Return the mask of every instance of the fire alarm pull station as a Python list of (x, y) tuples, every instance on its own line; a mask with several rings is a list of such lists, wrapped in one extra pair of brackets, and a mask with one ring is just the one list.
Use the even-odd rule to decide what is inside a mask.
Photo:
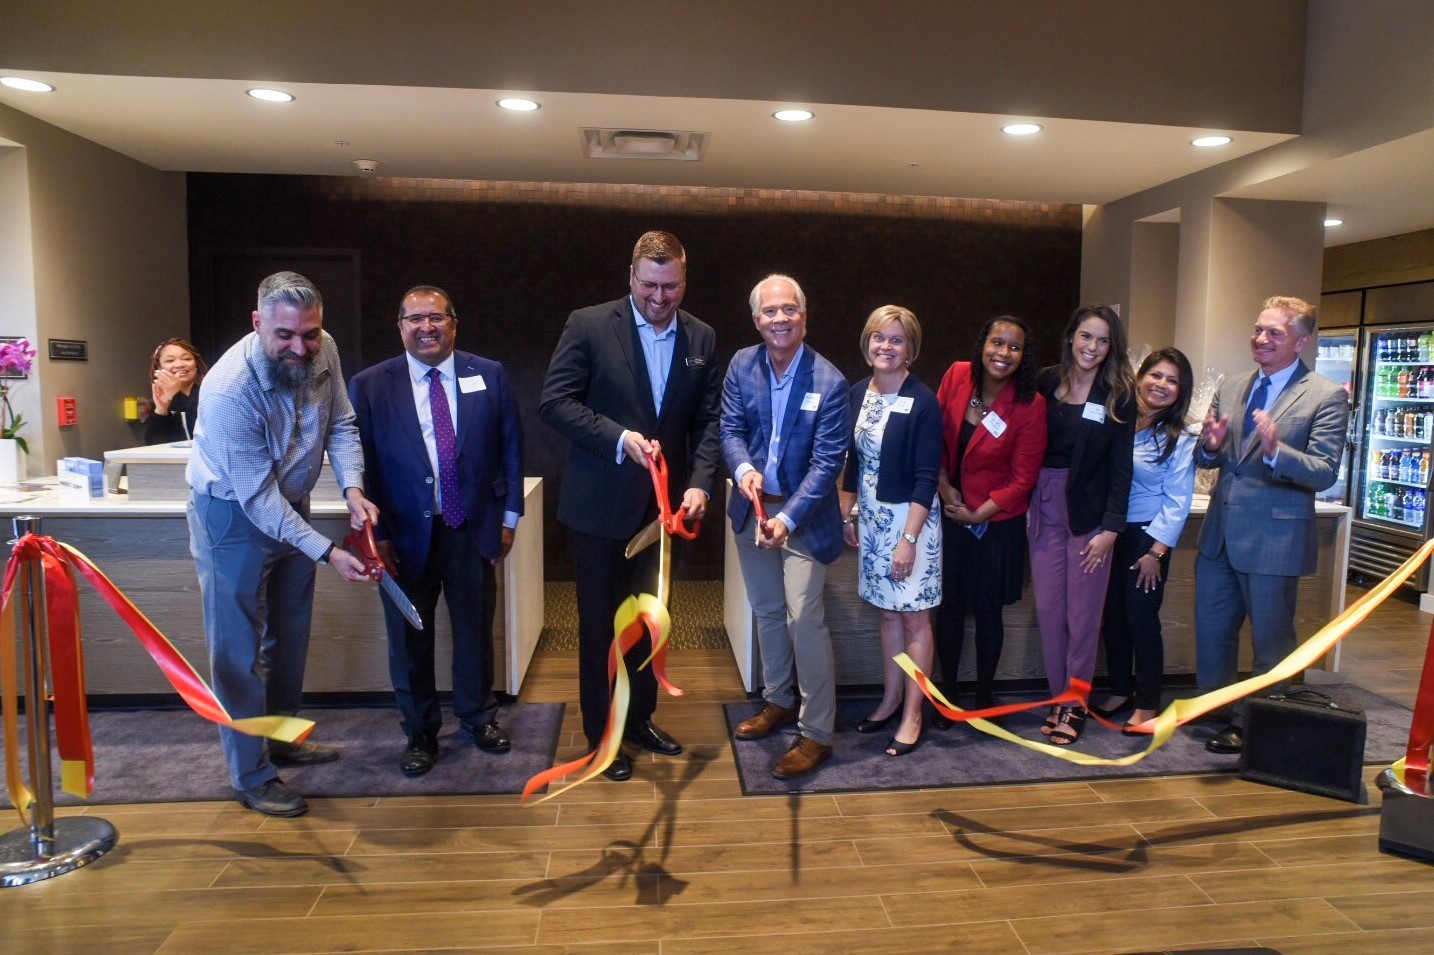
[(57, 414), (59, 426), (72, 426), (77, 424), (76, 398), (69, 396), (58, 396), (57, 401)]

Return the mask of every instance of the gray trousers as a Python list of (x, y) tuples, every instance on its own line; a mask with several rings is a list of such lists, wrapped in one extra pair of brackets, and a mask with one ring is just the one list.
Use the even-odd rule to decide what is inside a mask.
[[(265, 534), (251, 523), (237, 503), (192, 492), (187, 509), (192, 554), (198, 571), (212, 684), (218, 699), (233, 718), (296, 714), (299, 708), (309, 640), (316, 564), (301, 552)], [(220, 738), (234, 789), (250, 790), (278, 776), (269, 760), (266, 740), (220, 727)]]
[[(1247, 615), (1251, 623), (1253, 654), (1253, 675), (1264, 674), (1295, 650), (1299, 642), (1294, 623), (1298, 577), (1268, 574), (1249, 574), (1236, 571), (1230, 564), (1227, 551), (1223, 549), (1217, 559), (1200, 555), (1196, 562), (1196, 624), (1197, 682), (1202, 693), (1233, 683), (1236, 679), (1241, 627)], [(1233, 723), (1243, 724), (1245, 707), (1243, 699), (1235, 703)], [(1287, 691), (1289, 683), (1282, 682), (1260, 692), (1261, 696)]]
[(757, 620), (764, 684), (763, 697), (774, 705), (790, 709), (796, 704), (796, 686), (800, 688), (799, 732), (823, 745), (831, 745), (835, 716), (834, 660), (830, 636), (824, 621), (823, 587), (827, 568), (811, 556), (798, 533), (790, 536), (781, 550), (764, 550), (756, 547), (754, 517), (750, 517), (735, 536), (748, 599)]

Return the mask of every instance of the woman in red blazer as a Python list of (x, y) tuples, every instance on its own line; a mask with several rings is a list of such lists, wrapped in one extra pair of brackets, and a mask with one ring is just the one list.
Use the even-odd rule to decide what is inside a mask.
[[(953, 362), (937, 391), (943, 419), (944, 454), (937, 486), (943, 513), (943, 602), (938, 615), (936, 642), (942, 670), (942, 689), (948, 698), (954, 699), (968, 612), (974, 616), (977, 678), (976, 708), (993, 705), (992, 690), (1004, 636), (1001, 608), (1021, 598), (1026, 560), (1025, 515), (1046, 448), (1046, 404), (1036, 387), (1037, 366), (1028, 356), (1033, 334), (1027, 322), (1007, 314), (987, 321), (977, 341), (975, 362)], [(937, 714), (938, 728), (947, 722)]]

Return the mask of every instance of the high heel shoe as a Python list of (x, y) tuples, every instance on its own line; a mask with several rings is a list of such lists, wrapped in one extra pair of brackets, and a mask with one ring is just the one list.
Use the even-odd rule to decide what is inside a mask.
[(877, 732), (885, 728), (898, 714), (900, 710), (893, 710), (893, 712), (886, 717), (881, 719), (862, 719), (855, 727), (856, 732), (862, 734), (869, 734)]
[(1060, 722), (1062, 717), (1063, 707), (1056, 705), (1051, 707), (1046, 718), (1041, 725), (1040, 730), (1043, 735), (1049, 736)]
[(1078, 740), (1083, 730), (1087, 718), (1086, 711), (1080, 707), (1072, 707), (1064, 710), (1059, 723), (1051, 732), (1049, 736), (1049, 743), (1059, 746), (1070, 746)]
[(1113, 720), (1118, 715), (1133, 708), (1133, 697), (1127, 696), (1116, 706), (1100, 706), (1090, 705), (1089, 711), (1106, 720)]
[(893, 736), (889, 742), (885, 750), (886, 755), (894, 757), (906, 755), (917, 749), (921, 742), (921, 732), (919, 731), (916, 740), (910, 743), (904, 743), (900, 742)]

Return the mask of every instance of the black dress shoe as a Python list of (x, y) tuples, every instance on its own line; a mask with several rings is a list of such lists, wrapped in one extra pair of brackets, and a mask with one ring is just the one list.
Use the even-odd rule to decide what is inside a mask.
[(1134, 703), (1133, 696), (1126, 696), (1124, 701), (1115, 706), (1107, 707), (1089, 706), (1089, 711), (1104, 719), (1113, 720), (1119, 715), (1134, 709)]
[(479, 748), (487, 752), (496, 753), (507, 753), (511, 748), (511, 741), (509, 737), (495, 721), (490, 721), (478, 728), (471, 724), (464, 724), (462, 730)]
[(682, 745), (651, 721), (647, 720), (636, 728), (630, 729), (626, 735), (628, 741), (649, 751), (666, 756), (676, 756), (683, 751)]
[(286, 786), (281, 779), (276, 777), (254, 788), (237, 792), (237, 800), (247, 808), (262, 814), (279, 817), (294, 817), (304, 815), (308, 809), (306, 801), (302, 795)]
[(433, 734), (423, 733), (411, 737), (400, 761), (401, 772), (408, 777), (415, 777), (427, 773), (435, 764), (438, 754), (438, 746)]
[(1229, 725), (1219, 733), (1207, 741), (1205, 745), (1206, 749), (1211, 752), (1224, 755), (1237, 755), (1243, 750), (1243, 734), (1240, 728), (1233, 725)]
[(300, 743), (287, 743), (275, 740), (268, 740), (270, 762), (277, 766), (312, 765), (331, 762), (340, 758), (341, 752), (336, 748), (307, 741)]
[(603, 770), (601, 775), (613, 781), (621, 782), (629, 780), (633, 773), (632, 763), (630, 757), (623, 753), (618, 753), (614, 760), (607, 768)]

